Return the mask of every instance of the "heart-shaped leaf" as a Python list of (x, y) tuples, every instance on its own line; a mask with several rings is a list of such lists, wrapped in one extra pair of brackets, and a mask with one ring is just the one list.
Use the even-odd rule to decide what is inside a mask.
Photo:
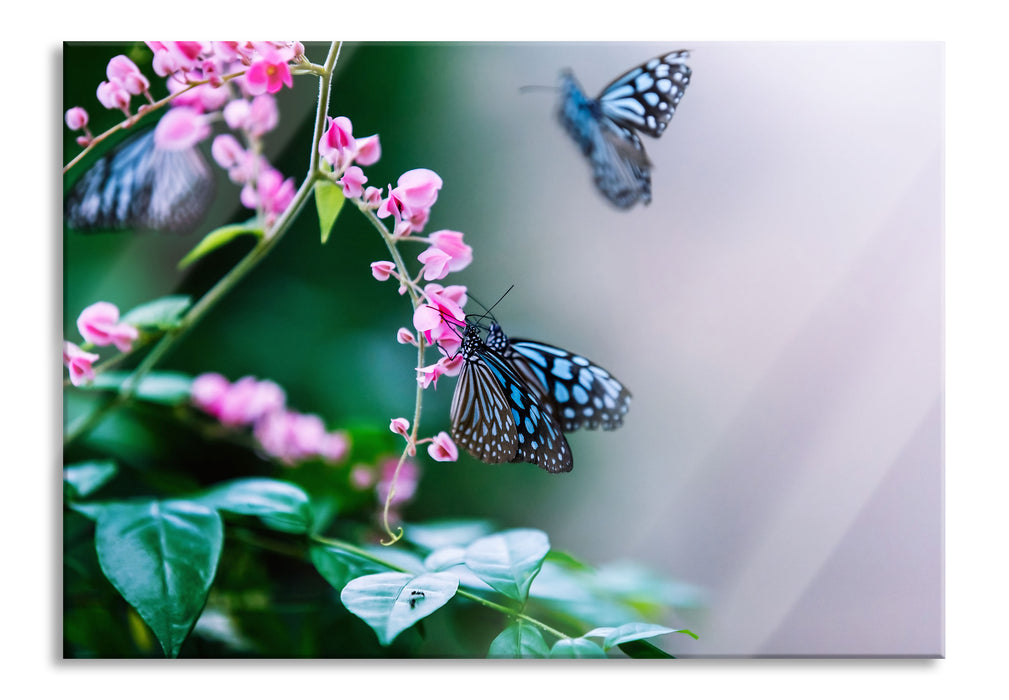
[(201, 494), (197, 501), (217, 509), (238, 514), (258, 516), (267, 526), (283, 532), (302, 533), (308, 530), (312, 522), (312, 512), (309, 496), (299, 487), (288, 482), (266, 478), (244, 478), (223, 483)]
[(315, 183), (314, 190), (315, 200), (320, 222), (321, 242), (325, 244), (331, 232), (333, 226), (343, 206), (345, 199), (342, 188), (328, 180), (322, 180)]
[(100, 511), (96, 525), (95, 541), (99, 564), (107, 578), (154, 632), (168, 657), (176, 657), (205, 604), (208, 592), (216, 571), (223, 539), (223, 526), (219, 515), (212, 509), (194, 502), (179, 501), (152, 501), (109, 505)]
[(515, 529), (480, 538), (466, 548), (465, 563), (469, 569), (497, 591), (519, 602), (524, 602), (527, 598), (530, 585), (540, 570), (543, 560), (550, 548), (548, 536), (541, 531), (532, 529)]
[(608, 650), (615, 646), (634, 641), (677, 632), (690, 635), (697, 639), (696, 635), (688, 630), (676, 630), (655, 624), (635, 622), (622, 625), (616, 628), (612, 627), (599, 627), (582, 636), (587, 637), (603, 637), (603, 649)]
[(415, 576), (408, 573), (388, 572), (363, 576), (349, 582), (340, 593), (341, 600), (347, 609), (370, 626), (377, 634), (380, 644), (388, 645), (403, 631), (441, 607), (454, 596), (458, 588), (458, 578), (448, 573), (426, 573)]
[(526, 621), (519, 619), (510, 625), (492, 641), (488, 654), (488, 658), (545, 658), (549, 656), (550, 652), (539, 630)]
[(573, 639), (562, 639), (555, 643), (550, 652), (550, 658), (607, 658), (606, 654), (596, 643), (584, 638), (575, 638)]

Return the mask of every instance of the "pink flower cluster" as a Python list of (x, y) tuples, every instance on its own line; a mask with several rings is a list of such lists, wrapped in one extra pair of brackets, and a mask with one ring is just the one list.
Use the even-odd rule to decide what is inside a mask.
[(320, 459), (332, 463), (340, 462), (348, 453), (350, 445), (349, 436), (343, 431), (327, 431), (321, 418), (314, 414), (303, 414), (287, 408), (285, 391), (274, 382), (246, 376), (233, 383), (218, 373), (206, 373), (194, 378), (191, 390), (191, 401), (198, 408), (216, 418), (224, 425), (235, 428), (252, 427), (254, 438), (265, 453), (289, 466), (313, 459)]
[[(133, 342), (139, 337), (139, 330), (133, 325), (119, 321), (120, 313), (117, 307), (109, 302), (99, 301), (85, 308), (78, 317), (77, 324), (78, 329), (87, 344), (98, 346), (115, 345), (120, 352), (128, 352), (132, 347)], [(99, 358), (98, 354), (88, 352), (75, 344), (65, 341), (63, 348), (63, 362), (68, 369), (71, 382), (74, 386), (79, 386), (85, 381), (93, 379), (95, 375), (93, 365)]]
[[(260, 42), (238, 41), (212, 42), (153, 42), (145, 42), (154, 53), (153, 67), (156, 74), (166, 78), (170, 93), (177, 95), (155, 129), (155, 142), (160, 149), (187, 150), (211, 135), (211, 123), (221, 118), (234, 131), (243, 133), (250, 147), (246, 151), (231, 134), (219, 136), (230, 140), (213, 148), (215, 160), (228, 171), (231, 180), (242, 186), (241, 201), (247, 207), (261, 212), (268, 227), (287, 208), (295, 195), (294, 178), (285, 178), (260, 155), (259, 139), (277, 125), (278, 117), (274, 93), (293, 84), (290, 64), (304, 59), (304, 47), (298, 42)], [(130, 100), (133, 95), (145, 95), (149, 104), (154, 101), (149, 92), (150, 82), (130, 59), (121, 55), (110, 60), (107, 70), (108, 79), (98, 87), (98, 100), (107, 108), (120, 110), (130, 117)], [(93, 138), (87, 130), (88, 114), (83, 108), (73, 107), (65, 113), (65, 120), (70, 130), (86, 132), (76, 140), (83, 147)]]

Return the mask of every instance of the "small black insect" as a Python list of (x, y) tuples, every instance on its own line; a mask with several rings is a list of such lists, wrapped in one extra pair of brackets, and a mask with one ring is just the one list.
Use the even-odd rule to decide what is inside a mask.
[(423, 599), (427, 595), (422, 591), (414, 590), (410, 592), (409, 605), (411, 609), (415, 608), (420, 599)]

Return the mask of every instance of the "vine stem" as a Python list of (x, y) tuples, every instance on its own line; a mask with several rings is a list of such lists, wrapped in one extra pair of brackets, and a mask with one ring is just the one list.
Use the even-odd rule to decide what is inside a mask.
[[(400, 471), (412, 447), (416, 447), (420, 420), (422, 411), (423, 388), (418, 381), (416, 392), (414, 417), (411, 423), (411, 434), (402, 453), (393, 474), (383, 508), (383, 526), (390, 539), (380, 541), (384, 546), (391, 546), (403, 536), (403, 527), (397, 527), (397, 531), (393, 533), (389, 520), (389, 513), (395, 493)], [(407, 277), (407, 269), (401, 254), (396, 245), (400, 239), (391, 235), (372, 209), (367, 207), (363, 201), (354, 199), (355, 204), (381, 235), (399, 272), (401, 282), (409, 293), (414, 311), (421, 305), (422, 299), (418, 293), (416, 283)], [(418, 352), (417, 367), (423, 367), (426, 345), (424, 339), (422, 335), (418, 339)]]
[(196, 325), (211, 308), (244, 278), (274, 247), (284, 235), (311, 195), (316, 181), (325, 177), (319, 167), (318, 143), (325, 127), (333, 71), (343, 42), (334, 42), (330, 47), (320, 77), (320, 85), (315, 124), (315, 139), (312, 146), (308, 172), (290, 204), (260, 239), (256, 246), (207, 292), (185, 315), (176, 327), (168, 331), (141, 362), (121, 387), (117, 395), (78, 420), (67, 429), (64, 438), (64, 445), (68, 445), (95, 427), (107, 413), (131, 399), (142, 379), (186, 332)]
[[(466, 598), (510, 617), (523, 620), (560, 639), (570, 639), (570, 636), (522, 612), (498, 603), (466, 590), (458, 589), (456, 595)], [(345, 551), (394, 571), (411, 574), (414, 572), (388, 562), (366, 551), (348, 543), (338, 540), (315, 535), (309, 538), (319, 544)]]

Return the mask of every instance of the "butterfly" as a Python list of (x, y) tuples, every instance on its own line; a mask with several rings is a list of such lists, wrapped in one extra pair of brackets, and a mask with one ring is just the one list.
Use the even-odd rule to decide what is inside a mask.
[(689, 58), (689, 51), (675, 51), (652, 59), (622, 75), (612, 82), (594, 99), (586, 97), (571, 71), (563, 71), (561, 78), (562, 101), (559, 115), (560, 121), (591, 163), (597, 188), (618, 208), (627, 209), (640, 200), (647, 205), (651, 200), (651, 167), (638, 132), (656, 138), (662, 135), (689, 83), (692, 70), (683, 61)]
[(573, 460), (571, 450), (552, 409), (545, 406), (537, 393), (501, 355), (487, 346), (481, 336), (481, 326), (467, 321), (459, 350), (464, 362), (457, 382), (450, 409), (452, 438), (476, 459), (486, 463), (523, 462), (536, 464), (550, 473), (567, 472), (573, 468)]
[(64, 217), (67, 227), (85, 232), (138, 229), (174, 233), (189, 233), (202, 219), (214, 197), (214, 178), (206, 161), (198, 149), (172, 150), (157, 148), (154, 139), (154, 130), (150, 129), (130, 137), (94, 163), (72, 187), (64, 203)]
[(582, 356), (549, 344), (529, 340), (510, 338), (505, 335), (499, 324), (495, 322), (490, 325), (485, 343), (489, 349), (504, 359), (526, 382), (537, 394), (543, 404), (550, 409), (564, 432), (571, 432), (582, 428), (612, 430), (621, 426), (632, 397), (630, 392), (605, 369)]

